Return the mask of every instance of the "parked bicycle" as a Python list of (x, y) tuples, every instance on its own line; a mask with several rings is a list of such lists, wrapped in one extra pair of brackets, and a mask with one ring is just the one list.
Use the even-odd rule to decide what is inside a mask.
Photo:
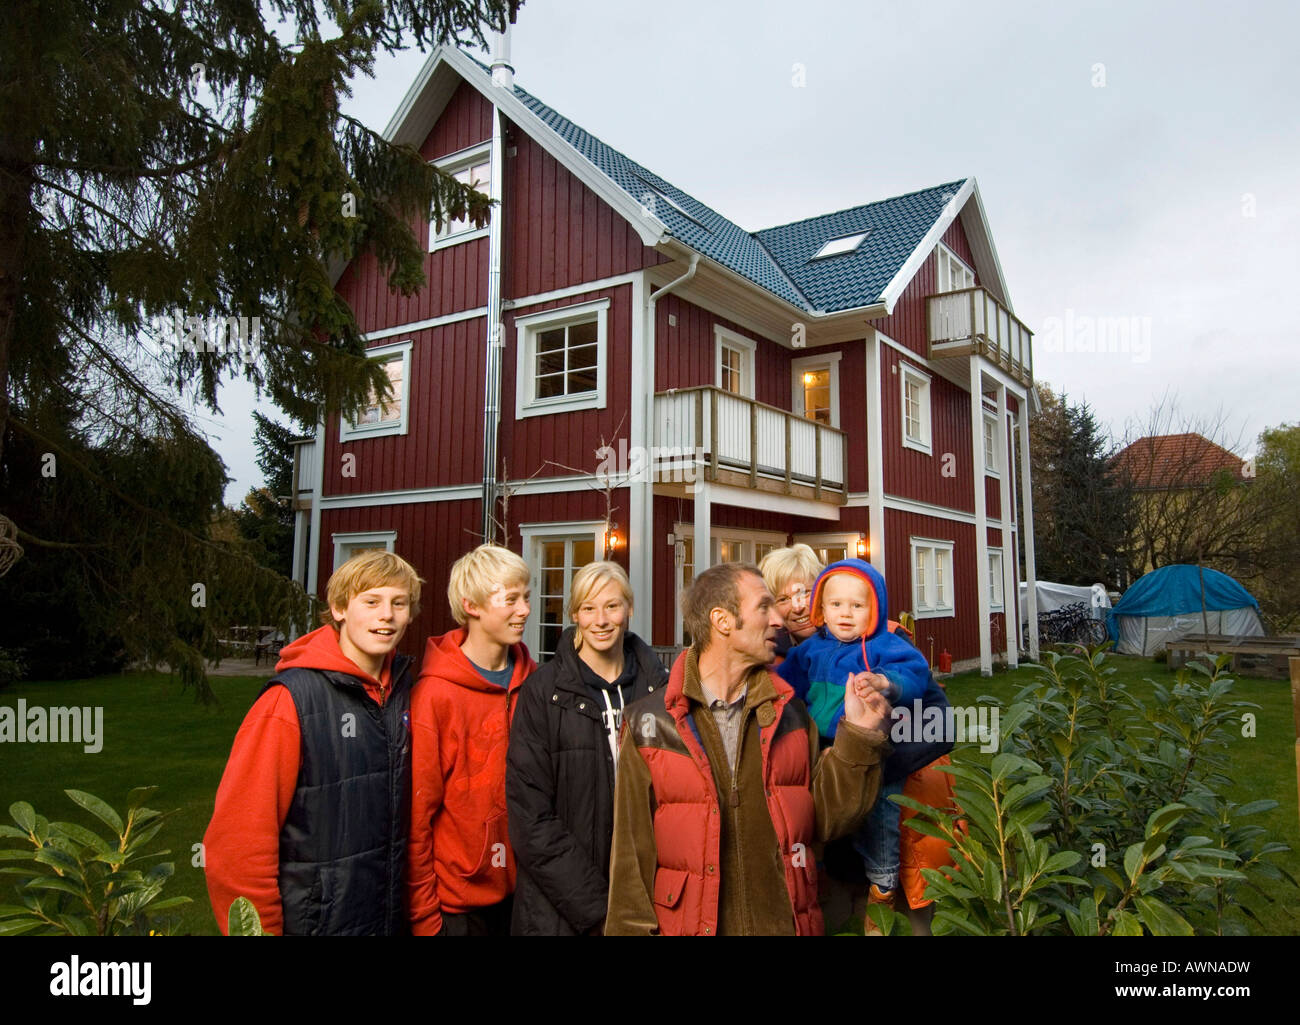
[(1108, 635), (1104, 623), (1092, 617), (1089, 607), (1084, 603), (1072, 603), (1042, 614), (1038, 618), (1039, 639), (1041, 644), (1082, 644), (1092, 646), (1105, 642)]

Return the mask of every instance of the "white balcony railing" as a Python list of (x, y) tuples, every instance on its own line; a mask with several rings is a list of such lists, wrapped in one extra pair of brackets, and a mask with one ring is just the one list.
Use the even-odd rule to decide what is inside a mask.
[(719, 470), (748, 475), (750, 487), (760, 487), (760, 482), (783, 482), (786, 494), (810, 487), (818, 500), (836, 500), (844, 494), (846, 475), (846, 437), (841, 431), (781, 409), (711, 387), (696, 387), (655, 394), (655, 469), (660, 475), (702, 463), (709, 479), (717, 481)]
[(931, 358), (942, 358), (963, 343), (974, 344), (989, 358), (1025, 384), (1033, 383), (1031, 332), (1005, 307), (983, 289), (976, 287), (927, 297), (928, 331)]

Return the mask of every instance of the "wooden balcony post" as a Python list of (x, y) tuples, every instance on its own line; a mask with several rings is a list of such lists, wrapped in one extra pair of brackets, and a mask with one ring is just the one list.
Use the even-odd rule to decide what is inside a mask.
[[(696, 390), (693, 394), (692, 400), (694, 416), (694, 446), (703, 452), (705, 448), (705, 441), (703, 415), (703, 405), (704, 393)], [(703, 468), (699, 467), (696, 472), (704, 473)]]
[(715, 483), (718, 478), (718, 413), (717, 402), (719, 392), (715, 389), (710, 389), (708, 393), (710, 398), (710, 480)]
[(757, 454), (758, 440), (757, 417), (757, 408), (752, 398), (748, 403), (749, 407), (750, 429), (750, 488), (757, 488)]
[(784, 419), (785, 436), (785, 453), (784, 457), (785, 475), (785, 494), (792, 495), (792, 430), (793, 416)]
[(822, 481), (822, 426), (814, 421), (815, 441), (815, 473), (814, 496), (815, 500), (821, 501)]

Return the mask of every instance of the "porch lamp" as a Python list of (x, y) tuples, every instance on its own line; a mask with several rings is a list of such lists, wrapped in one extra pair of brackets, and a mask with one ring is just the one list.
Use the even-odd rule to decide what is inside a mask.
[(864, 559), (868, 557), (869, 551), (869, 546), (867, 538), (865, 534), (860, 532), (856, 542), (856, 554), (858, 558)]
[(606, 559), (612, 558), (619, 546), (619, 537), (617, 531), (618, 524), (614, 523), (610, 523), (603, 535), (602, 544), (604, 551), (603, 557)]

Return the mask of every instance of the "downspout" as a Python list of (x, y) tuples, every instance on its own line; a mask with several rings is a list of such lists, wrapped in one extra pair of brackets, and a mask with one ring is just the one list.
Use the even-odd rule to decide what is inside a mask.
[[(692, 252), (688, 268), (684, 273), (661, 288), (648, 294), (644, 303), (648, 321), (644, 335), (643, 372), (642, 379), (646, 384), (643, 411), (647, 447), (653, 446), (656, 421), (654, 417), (656, 346), (656, 305), (659, 300), (695, 277), (700, 258), (699, 252)], [(653, 523), (653, 481), (646, 486), (646, 500), (634, 503), (634, 507), (639, 508), (642, 521), (640, 534), (641, 542), (641, 575), (654, 594)], [(644, 638), (652, 636), (652, 604), (647, 601), (643, 605), (651, 622), (642, 626)], [(653, 469), (647, 465), (647, 472)]]
[[(481, 536), (485, 544), (496, 537), (494, 515), (498, 488), (497, 469), (501, 395), (501, 373), (504, 345), (501, 291), (503, 196), (503, 115), (498, 104), (493, 102), (490, 160), (490, 197), (494, 204), (489, 223), (489, 258), (485, 374)], [(513, 89), (513, 69), (509, 63), (509, 27), (504, 33), (495, 33), (491, 71), (493, 85), (508, 90)], [(501, 524), (503, 536), (509, 525)]]

